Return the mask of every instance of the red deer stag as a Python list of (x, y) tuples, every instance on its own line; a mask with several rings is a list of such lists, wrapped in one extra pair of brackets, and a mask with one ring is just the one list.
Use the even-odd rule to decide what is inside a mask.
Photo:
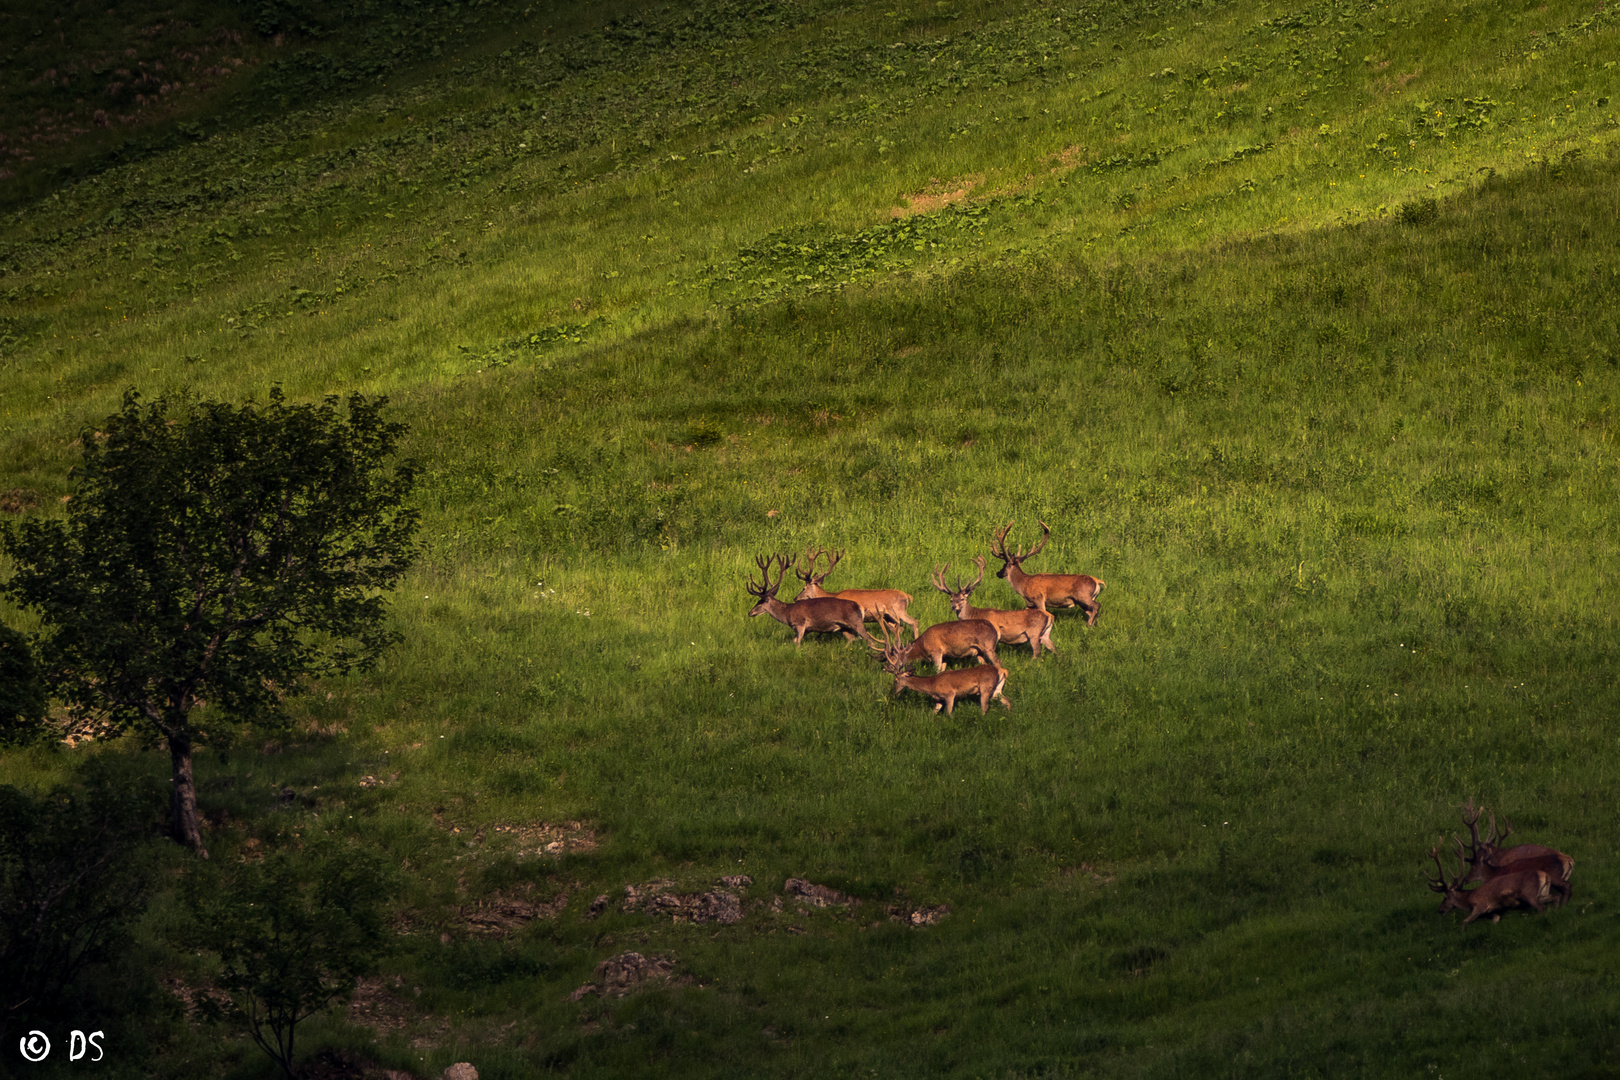
[(948, 597), (952, 608), (959, 620), (981, 620), (987, 622), (995, 629), (998, 643), (1025, 644), (1031, 646), (1033, 657), (1038, 658), (1043, 645), (1055, 656), (1057, 652), (1049, 636), (1056, 619), (1051, 613), (1035, 608), (1029, 608), (1011, 611), (973, 607), (970, 602), (971, 595), (982, 581), (986, 560), (982, 555), (974, 559), (979, 575), (965, 588), (958, 577), (954, 588), (946, 587), (945, 576), (950, 564), (935, 568), (933, 576), (933, 586)]
[(884, 643), (882, 647), (874, 643), (868, 646), (885, 655), (892, 651), (901, 658), (900, 664), (909, 665), (926, 659), (934, 665), (937, 673), (946, 671), (946, 659), (960, 659), (977, 656), (981, 662), (996, 665), (999, 661), (996, 650), (997, 636), (994, 626), (983, 620), (967, 620), (935, 624), (920, 635), (908, 646), (901, 646), (898, 640), (890, 644), (887, 626), (883, 627)]
[(956, 700), (978, 698), (982, 713), (987, 713), (990, 701), (997, 700), (1010, 711), (1012, 706), (1002, 693), (1008, 672), (995, 662), (974, 667), (953, 670), (931, 676), (915, 676), (907, 670), (910, 661), (904, 658), (908, 650), (890, 642), (885, 629), (885, 648), (883, 652), (883, 667), (886, 672), (895, 676), (893, 695), (897, 696), (904, 690), (909, 689), (933, 700), (935, 714), (942, 710), (952, 716)]
[[(795, 631), (795, 647), (801, 646), (806, 632), (841, 633), (850, 641), (858, 637), (872, 644), (876, 644), (866, 630), (860, 607), (853, 602), (830, 597), (818, 598), (792, 603), (785, 603), (776, 598), (776, 594), (787, 571), (796, 558), (779, 555), (767, 558), (756, 556), (755, 561), (763, 576), (763, 581), (757, 584), (750, 575), (747, 589), (758, 601), (749, 613), (750, 618), (766, 613)], [(779, 567), (775, 582), (771, 581), (771, 566)]]
[(1428, 879), (1429, 889), (1444, 895), (1440, 910), (1441, 915), (1455, 909), (1469, 912), (1464, 925), (1489, 914), (1493, 923), (1499, 921), (1501, 911), (1527, 906), (1539, 914), (1543, 912), (1552, 895), (1552, 877), (1544, 870), (1530, 870), (1508, 873), (1485, 882), (1472, 890), (1464, 890), (1463, 885), (1467, 872), (1467, 861), (1463, 852), (1461, 842), (1457, 841), (1460, 868), (1457, 878), (1447, 882), (1438, 844), (1430, 853), (1439, 871), (1439, 879)]
[(993, 537), (990, 552), (1004, 563), (996, 576), (1007, 580), (1014, 591), (1024, 598), (1028, 607), (1046, 611), (1048, 604), (1065, 608), (1078, 606), (1086, 614), (1087, 625), (1095, 625), (1100, 609), (1097, 597), (1106, 585), (1102, 580), (1088, 575), (1041, 574), (1031, 575), (1024, 573), (1021, 563), (1042, 551), (1050, 535), (1050, 528), (1041, 520), (1042, 538), (1030, 551), (1009, 552), (1005, 539), (1013, 524), (1008, 524)]
[(1509, 874), (1530, 871), (1545, 871), (1550, 877), (1555, 906), (1566, 904), (1572, 893), (1571, 879), (1575, 860), (1565, 853), (1544, 846), (1527, 844), (1504, 849), (1499, 844), (1512, 830), (1511, 824), (1504, 822), (1505, 827), (1499, 835), (1494, 812), (1490, 816), (1490, 834), (1482, 841), (1478, 831), (1479, 818), (1487, 812), (1483, 806), (1476, 809), (1470, 800), (1461, 813), (1463, 822), (1470, 832), (1471, 839), (1465, 851), (1468, 870), (1461, 883), (1477, 880), (1487, 882)]
[[(860, 606), (865, 620), (877, 622), (881, 625), (893, 625), (897, 631), (901, 624), (908, 626), (914, 640), (919, 632), (919, 622), (908, 614), (907, 606), (913, 600), (910, 595), (896, 589), (851, 589), (829, 594), (824, 590), (823, 584), (845, 552), (826, 552), (816, 546), (806, 550), (807, 568), (793, 571), (805, 584), (796, 601), (832, 596), (854, 602)], [(824, 553), (829, 558), (825, 571), (816, 574), (816, 563)]]

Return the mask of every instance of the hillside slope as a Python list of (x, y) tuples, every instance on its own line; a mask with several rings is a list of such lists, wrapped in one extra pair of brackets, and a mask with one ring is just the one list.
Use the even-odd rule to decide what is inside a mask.
[[(223, 91), (174, 145), (101, 160), (0, 222), (0, 491), (17, 513), (57, 513), (82, 426), (110, 413), (122, 394), (388, 393), (423, 465), (424, 559), (394, 605), (405, 642), (382, 669), (297, 699), (291, 734), (199, 758), (199, 790), (219, 859), (294, 823), (348, 833), (404, 865), (401, 950), (359, 1009), (315, 1022), (317, 1038), (423, 1073), (471, 1059), (485, 1076), (567, 1075), (1400, 1075), (1470, 1069), (1605, 1076), (1617, 1054), (1614, 812), (1616, 392), (1620, 387), (1616, 20), (1606, 7), (1232, 3), (1087, 5), (723, 3), (585, 13), (481, 9), (461, 48), (407, 55), (358, 81), (309, 86), (268, 118)], [(929, 571), (964, 572), (1003, 523), (1026, 545), (1053, 527), (1037, 568), (1106, 578), (1098, 625), (1060, 612), (1055, 659), (1004, 646), (1013, 709), (939, 717), (892, 687), (860, 645), (790, 639), (779, 624), (745, 617), (755, 555), (814, 544), (848, 550), (831, 585), (903, 587), (924, 624), (950, 617)], [(1425, 852), (1472, 796), (1578, 858), (1576, 901), (1559, 911), (1459, 929), (1420, 882)], [(173, 1017), (153, 1034), (141, 1069), (254, 1073), (250, 1045), (208, 1038)], [(569, 995), (625, 949), (671, 958), (675, 979), (623, 998)], [(694, 896), (739, 873), (740, 921), (714, 924), (637, 900), (649, 886)], [(136, 746), (6, 753), (0, 780), (34, 782), (94, 752), (143, 760)], [(828, 885), (856, 903), (818, 907), (782, 892), (788, 877)], [(167, 978), (206, 976), (187, 955), (162, 952)], [(989, 574), (977, 602), (1017, 605)]]

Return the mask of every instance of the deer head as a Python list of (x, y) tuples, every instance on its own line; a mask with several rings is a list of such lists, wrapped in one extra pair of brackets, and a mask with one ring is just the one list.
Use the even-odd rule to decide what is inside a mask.
[(1012, 526), (1011, 521), (993, 536), (991, 543), (991, 553), (1004, 563), (996, 576), (1003, 579), (1007, 578), (1011, 569), (1015, 568), (1021, 571), (1023, 561), (1039, 553), (1045, 547), (1050, 535), (1050, 529), (1044, 521), (1039, 521), (1043, 532), (1041, 540), (1030, 550), (1009, 551), (1006, 540)]
[[(762, 581), (756, 582), (751, 574), (747, 586), (747, 591), (756, 598), (757, 602), (748, 615), (752, 617), (768, 612), (787, 570), (794, 565), (796, 558), (779, 554), (772, 556), (755, 556), (755, 562), (762, 575)], [(777, 567), (777, 574), (774, 584), (771, 580), (771, 568)]]
[(936, 590), (946, 595), (954, 612), (961, 618), (965, 618), (964, 612), (968, 605), (972, 594), (982, 581), (985, 563), (984, 557), (980, 556), (975, 559), (979, 574), (971, 583), (964, 587), (959, 574), (953, 587), (946, 585), (945, 576), (949, 569), (949, 563), (936, 566), (931, 576), (931, 581)]
[[(794, 574), (806, 585), (797, 599), (805, 599), (829, 595), (823, 588), (823, 583), (843, 556), (844, 551), (830, 552), (818, 547), (807, 547), (805, 554), (805, 563), (803, 568), (794, 568)], [(828, 560), (826, 568), (818, 573), (815, 565), (824, 555)]]

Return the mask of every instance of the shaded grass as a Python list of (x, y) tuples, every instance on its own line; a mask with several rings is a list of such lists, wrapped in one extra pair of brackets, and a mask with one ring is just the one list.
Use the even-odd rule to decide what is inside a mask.
[[(68, 294), (28, 302), (30, 345), (8, 354), (6, 486), (65, 492), (75, 422), (142, 369), (208, 393), (388, 388), (423, 463), (424, 560), (394, 605), (404, 644), (369, 676), (313, 686), (275, 746), (228, 746), (198, 766), (221, 857), (249, 836), (320, 827), (353, 830), (406, 865), (401, 956), (416, 1026), (381, 1043), (423, 1072), (471, 1058), (485, 1075), (779, 1075), (828, 1070), (893, 1075), (1394, 1075), (1515, 1063), (1527, 1075), (1600, 1068), (1614, 1055), (1614, 619), (1615, 165), (1596, 119), (1585, 157), (1510, 170), (1534, 126), (1449, 132), (1444, 165), (1469, 181), (1402, 216), (1397, 202), (1435, 190), (1389, 158), (1355, 198), (1305, 190), (1295, 172), (1350, 157), (1255, 110), (1235, 125), (1211, 94), (1244, 81), (1280, 102), (1317, 74), (1264, 62), (1333, 43), (1343, 20), (1279, 29), (1237, 5), (1178, 46), (1132, 43), (1118, 23), (1071, 39), (1085, 63), (1116, 57), (1138, 71), (1130, 105), (1056, 69), (1038, 87), (979, 85), (1010, 117), (950, 140), (962, 86), (925, 108), (858, 121), (784, 120), (757, 101), (759, 152), (659, 164), (551, 150), (593, 180), (545, 181), (541, 204), (501, 206), (525, 166), (467, 181), (469, 206), (449, 222), (405, 192), (296, 209), (327, 159), (242, 198), (298, 233), (248, 234), (225, 213), (144, 225), (143, 237), (236, 228), (208, 249), (244, 257), (194, 302), (134, 288), (77, 237), (11, 250), (95, 277), (139, 310), (54, 354), (41, 335), (67, 330)], [(1007, 655), (1013, 711), (934, 718), (853, 645), (815, 640), (794, 651), (783, 626), (744, 618), (754, 554), (813, 543), (849, 549), (832, 585), (905, 587), (925, 623), (948, 617), (926, 580), (936, 562), (962, 569), (1005, 521), (1028, 543), (1041, 518), (1055, 529), (1037, 569), (1093, 572), (1109, 582), (1097, 628), (1060, 613), (1056, 660)], [(1550, 915), (1458, 930), (1418, 883), (1424, 852), (1470, 795), (1578, 858), (1576, 902)], [(943, 250), (892, 268), (851, 239), (932, 175), (979, 172), (1006, 190), (984, 235), (906, 234)], [(795, 242), (873, 273), (822, 291), (797, 282), (764, 303), (720, 293), (692, 269), (758, 249), (795, 274), (807, 266), (760, 241), (810, 221)], [(1194, 142), (1153, 164), (1045, 176), (1041, 203), (1018, 204), (1013, 182), (1075, 135), (1014, 126), (1025, 102), (1085, 120), (1124, 154)], [(746, 921), (731, 927), (672, 925), (616, 909), (621, 887), (664, 876), (695, 892), (725, 873), (752, 874)], [(1381, 31), (1376, 58), (1289, 109), (1346, 129), (1404, 113), (1343, 111), (1442, 32), (1415, 8)], [(673, 953), (690, 982), (618, 1000), (565, 1000), (603, 958), (627, 948)], [(572, 897), (563, 913), (499, 942), (473, 937), (457, 906), (524, 886)], [(577, 819), (598, 830), (598, 851), (555, 859), (514, 850), (494, 825)], [(782, 36), (797, 47), (847, 26), (875, 41), (944, 32), (918, 7), (897, 35), (874, 36), (875, 13), (847, 12)], [(769, 909), (786, 876), (810, 877), (862, 899), (850, 912)], [(1472, 58), (1492, 34), (1562, 27), (1570, 11), (1509, 15), (1489, 8), (1453, 47)], [(838, 92), (896, 110), (904, 82), (855, 50)], [(72, 758), (36, 752), (0, 758), (0, 778), (43, 776)], [(749, 180), (770, 133), (827, 126)], [(951, 904), (938, 927), (903, 929), (887, 905)], [(955, 34), (1017, 36), (1022, 25), (987, 7)], [(461, 117), (494, 116), (505, 91), (461, 91)], [(218, 1046), (191, 1059), (253, 1072), (243, 1047)], [(927, 168), (898, 127), (949, 146)], [(1279, 189), (1216, 199), (1222, 185), (1270, 176)], [(1556, 47), (1593, 63), (1603, 43), (1580, 32)], [(569, 327), (560, 341), (494, 346), (546, 325)], [(1266, 141), (1280, 145), (1202, 172), (1193, 166)], [(1502, 84), (1521, 77), (1528, 46), (1491, 69)], [(366, 1045), (365, 1033), (333, 1020), (322, 1037)], [(1147, 113), (1146, 84), (1170, 94), (1165, 113)], [(595, 893), (616, 899), (599, 920), (584, 917)], [(979, 603), (1016, 602), (991, 578)]]

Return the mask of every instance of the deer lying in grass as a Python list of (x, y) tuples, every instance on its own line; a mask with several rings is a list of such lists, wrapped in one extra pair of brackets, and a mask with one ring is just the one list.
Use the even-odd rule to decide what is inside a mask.
[(958, 577), (954, 588), (946, 587), (945, 576), (950, 564), (935, 568), (932, 579), (935, 588), (946, 595), (958, 620), (981, 620), (990, 624), (995, 630), (998, 643), (1026, 644), (1031, 647), (1033, 657), (1038, 658), (1043, 645), (1055, 656), (1057, 652), (1049, 636), (1056, 619), (1051, 613), (1037, 608), (1028, 608), (1012, 611), (973, 607), (970, 602), (971, 595), (982, 581), (985, 568), (985, 557), (979, 556), (974, 559), (979, 575), (965, 588)]
[[(908, 614), (907, 606), (913, 600), (910, 595), (896, 589), (851, 589), (829, 594), (824, 590), (823, 583), (843, 556), (843, 552), (825, 552), (817, 546), (806, 550), (806, 569), (795, 569), (795, 574), (806, 584), (796, 598), (796, 602), (830, 596), (854, 602), (860, 606), (865, 620), (894, 626), (897, 632), (901, 623), (909, 627), (913, 640), (918, 636), (919, 622)], [(827, 568), (818, 574), (815, 567), (822, 554), (828, 556)]]
[[(850, 601), (829, 597), (811, 599), (787, 604), (775, 597), (787, 570), (794, 563), (794, 558), (778, 555), (768, 558), (756, 557), (755, 561), (763, 576), (763, 582), (756, 583), (750, 574), (747, 589), (758, 601), (749, 613), (750, 618), (766, 613), (795, 631), (794, 646), (801, 646), (806, 632), (841, 633), (849, 641), (858, 637), (872, 644), (876, 644), (865, 628), (863, 615), (858, 605)], [(779, 567), (775, 582), (771, 582), (771, 569), (773, 564)]]
[(990, 701), (997, 700), (1010, 711), (1012, 706), (1002, 693), (1008, 672), (994, 661), (974, 667), (953, 670), (931, 676), (915, 676), (907, 670), (908, 664), (915, 661), (904, 659), (908, 650), (890, 641), (885, 629), (885, 647), (883, 651), (883, 667), (886, 672), (895, 676), (894, 695), (898, 696), (903, 690), (909, 689), (933, 700), (935, 714), (942, 710), (952, 716), (957, 699), (978, 698), (982, 713), (987, 713)]
[(1105, 586), (1105, 582), (1089, 575), (1040, 574), (1030, 575), (1023, 572), (1022, 563), (1042, 551), (1050, 535), (1050, 530), (1045, 521), (1040, 521), (1044, 536), (1031, 551), (1009, 552), (1005, 539), (1012, 526), (1008, 524), (993, 537), (990, 552), (1004, 563), (996, 576), (1007, 580), (1010, 586), (1025, 600), (1028, 607), (1046, 611), (1048, 604), (1065, 608), (1078, 606), (1086, 614), (1087, 625), (1095, 625), (1100, 609), (1097, 597)]
[(1464, 925), (1489, 914), (1493, 923), (1499, 921), (1501, 911), (1527, 906), (1539, 914), (1543, 912), (1552, 895), (1552, 876), (1543, 870), (1526, 870), (1510, 872), (1484, 882), (1472, 890), (1464, 890), (1463, 885), (1468, 872), (1462, 845), (1458, 839), (1459, 875), (1447, 882), (1438, 845), (1431, 849), (1430, 855), (1436, 863), (1439, 874), (1438, 879), (1427, 879), (1430, 889), (1445, 896), (1439, 910), (1441, 914), (1455, 909), (1469, 912)]
[(1499, 835), (1494, 812), (1490, 816), (1490, 833), (1486, 839), (1481, 840), (1478, 830), (1479, 819), (1486, 812), (1483, 806), (1476, 809), (1471, 800), (1462, 810), (1462, 819), (1472, 838), (1466, 849), (1467, 871), (1460, 884), (1475, 880), (1488, 882), (1509, 874), (1530, 871), (1544, 871), (1549, 875), (1555, 906), (1566, 904), (1572, 893), (1571, 880), (1574, 862), (1572, 857), (1560, 851), (1540, 845), (1526, 844), (1504, 849), (1499, 845), (1512, 831), (1511, 823), (1504, 822), (1505, 827)]

